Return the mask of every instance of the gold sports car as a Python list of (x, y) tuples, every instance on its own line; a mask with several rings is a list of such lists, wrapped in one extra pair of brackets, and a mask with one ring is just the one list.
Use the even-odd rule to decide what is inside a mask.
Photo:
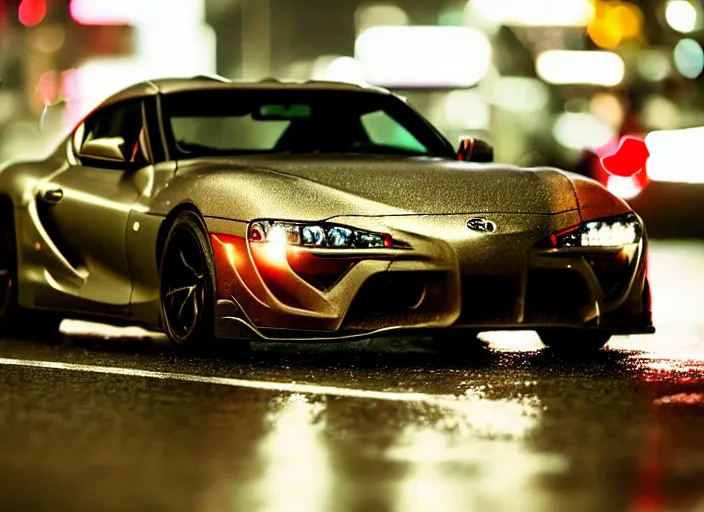
[(646, 266), (647, 239), (642, 221), (628, 206), (595, 181), (554, 168), (526, 168), (494, 163), (491, 145), (468, 137), (456, 149), (425, 119), (401, 98), (382, 89), (324, 82), (287, 83), (272, 80), (244, 84), (203, 76), (142, 82), (113, 95), (92, 111), (47, 159), (6, 165), (0, 173), (0, 324), (5, 332), (45, 334), (56, 331), (62, 317), (86, 318), (162, 330), (177, 344), (216, 338), (247, 340), (328, 341), (412, 333), (462, 343), (462, 332), (518, 329), (537, 330), (546, 346), (571, 350), (598, 349), (614, 334), (653, 332)]

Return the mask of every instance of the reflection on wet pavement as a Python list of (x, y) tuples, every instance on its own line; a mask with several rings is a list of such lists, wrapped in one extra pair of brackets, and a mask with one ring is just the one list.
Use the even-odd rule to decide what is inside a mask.
[[(247, 357), (227, 352), (187, 353), (173, 351), (161, 338), (139, 330), (86, 333), (86, 324), (66, 323), (64, 329), (73, 332), (61, 346), (0, 339), (0, 357), (75, 364), (73, 371), (5, 365), (0, 367), (0, 415), (0, 501), (33, 505), (22, 509), (102, 510), (107, 495), (112, 509), (187, 510), (209, 511), (222, 510), (395, 510), (530, 511), (555, 510), (704, 511), (704, 316), (700, 312), (704, 290), (704, 243), (654, 243), (649, 261), (657, 335), (614, 338), (609, 349), (578, 359), (565, 359), (544, 351), (535, 333), (483, 333), (488, 344), (463, 360), (442, 355), (423, 339), (384, 339), (330, 346), (262, 345)], [(149, 379), (140, 370), (286, 384), (286, 389), (247, 388), (218, 381), (187, 382)], [(130, 375), (91, 374), (80, 371), (81, 365), (132, 369)]]

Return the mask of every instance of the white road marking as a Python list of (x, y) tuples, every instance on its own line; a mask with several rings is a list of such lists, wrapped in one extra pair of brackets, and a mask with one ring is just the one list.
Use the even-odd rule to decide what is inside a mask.
[(141, 370), (132, 368), (113, 367), (44, 361), (4, 358), (0, 358), (0, 365), (29, 367), (47, 369), (115, 375), (164, 380), (170, 380), (235, 387), (281, 392), (354, 398), (358, 398), (402, 402), (421, 402), (451, 400), (456, 400), (457, 397), (407, 392), (387, 392), (310, 384), (305, 384), (262, 381), (198, 375)]

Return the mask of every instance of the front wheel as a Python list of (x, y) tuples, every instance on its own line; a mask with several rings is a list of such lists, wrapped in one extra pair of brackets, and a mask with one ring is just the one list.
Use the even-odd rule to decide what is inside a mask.
[(214, 316), (214, 267), (212, 261), (212, 251), (206, 233), (205, 227), (199, 215), (191, 211), (185, 211), (176, 218), (167, 235), (160, 263), (160, 300), (163, 328), (171, 341), (179, 345), (191, 344), (196, 341), (209, 341), (213, 338)]
[(593, 331), (565, 330), (560, 329), (556, 330), (548, 330), (538, 332), (543, 344), (554, 351), (565, 353), (585, 353), (597, 351), (604, 347), (612, 337), (611, 333), (603, 331)]

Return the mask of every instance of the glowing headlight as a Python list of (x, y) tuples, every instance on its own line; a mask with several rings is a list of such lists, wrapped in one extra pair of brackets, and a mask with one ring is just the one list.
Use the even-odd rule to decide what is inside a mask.
[(579, 226), (551, 235), (551, 246), (556, 247), (620, 247), (637, 242), (641, 239), (643, 232), (642, 224), (635, 214), (630, 213), (622, 216), (586, 222)]
[(256, 221), (250, 224), (248, 238), (251, 243), (262, 243), (280, 241), (284, 241), (292, 245), (311, 247), (346, 249), (390, 248), (394, 247), (394, 242), (390, 235), (370, 232), (349, 227), (325, 223), (315, 224), (309, 224), (266, 220), (268, 221)]

